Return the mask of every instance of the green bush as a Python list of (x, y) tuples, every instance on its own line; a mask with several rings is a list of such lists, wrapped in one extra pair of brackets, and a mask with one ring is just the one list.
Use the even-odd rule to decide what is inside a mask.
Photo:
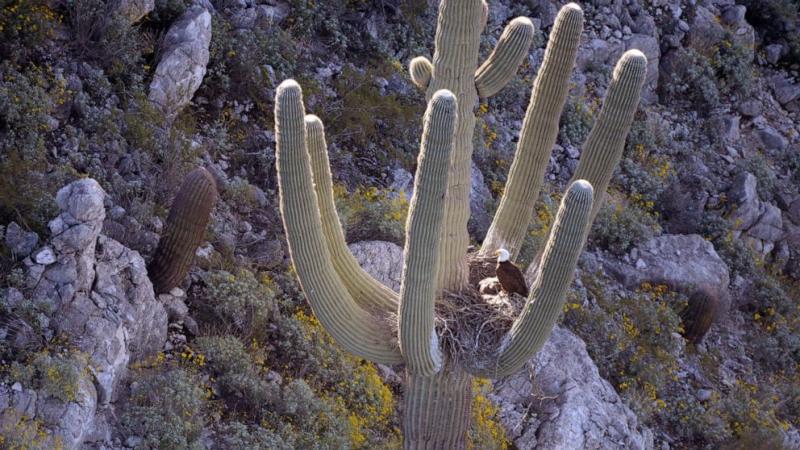
[(52, 354), (47, 351), (41, 351), (30, 356), (29, 360), (23, 363), (13, 362), (8, 369), (8, 375), (12, 381), (19, 382), (25, 387), (35, 389), (43, 393), (48, 397), (57, 399), (62, 402), (71, 402), (79, 400), (79, 393), (83, 379), (88, 372), (88, 362), (85, 356), (75, 353), (63, 355), (59, 354)]
[(646, 241), (660, 232), (660, 227), (654, 215), (645, 211), (634, 203), (628, 203), (626, 207), (621, 203), (609, 203), (601, 208), (595, 220), (589, 239), (591, 245), (604, 249), (616, 255), (623, 255), (637, 245)]
[(687, 101), (690, 108), (706, 115), (719, 106), (720, 102), (720, 93), (716, 83), (716, 73), (707, 58), (690, 48), (675, 49), (674, 61), (670, 73), (671, 77), (661, 84), (662, 93), (661, 97), (668, 103), (674, 103), (683, 99)]
[(591, 130), (594, 119), (594, 113), (586, 105), (586, 99), (579, 98), (577, 99), (571, 99), (566, 103), (560, 120), (559, 135), (562, 142), (570, 144), (574, 146), (580, 147), (583, 143)]
[(209, 312), (216, 321), (245, 337), (251, 337), (261, 335), (275, 309), (275, 293), (268, 283), (268, 277), (258, 281), (253, 273), (245, 269), (241, 269), (236, 275), (223, 271), (210, 272), (205, 279), (206, 287), (203, 294), (204, 300), (200, 307)]
[(222, 423), (215, 428), (216, 444), (214, 448), (219, 450), (238, 449), (260, 449), (283, 450), (294, 450), (280, 435), (272, 431), (257, 425), (246, 425), (235, 421)]
[(184, 369), (174, 368), (161, 372), (152, 373), (148, 371), (137, 374), (131, 386), (131, 394), (120, 421), (124, 435), (138, 437), (142, 439), (136, 449), (151, 449), (170, 450), (202, 448), (199, 440), (206, 423), (206, 394), (197, 377)]
[(715, 68), (719, 83), (720, 90), (728, 95), (736, 95), (740, 98), (749, 96), (752, 90), (753, 78), (752, 53), (752, 49), (746, 48), (737, 42), (732, 35), (728, 34), (719, 45), (715, 45), (712, 49), (712, 55), (710, 59), (711, 66)]
[(350, 194), (343, 185), (336, 184), (333, 189), (338, 214), (345, 230), (348, 242), (354, 242), (362, 240), (385, 240), (402, 244), (405, 238), (405, 222), (408, 211), (408, 200), (404, 194), (375, 188), (358, 188)]

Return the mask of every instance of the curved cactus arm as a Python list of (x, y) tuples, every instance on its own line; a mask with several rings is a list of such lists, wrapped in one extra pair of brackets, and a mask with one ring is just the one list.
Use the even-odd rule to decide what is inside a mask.
[(434, 326), (434, 308), (437, 291), (436, 286), (436, 277), (438, 262), (438, 251), (443, 212), (442, 206), (447, 187), (447, 176), (453, 144), (457, 104), (455, 96), (449, 91), (441, 90), (432, 96), (424, 117), (422, 141), (418, 159), (418, 168), (408, 217), (404, 256), (404, 264), (400, 294), (401, 298), (399, 310), (399, 333), (401, 350), (410, 371), (421, 376), (429, 376), (439, 371), (442, 365), (442, 358)]
[(510, 251), (512, 259), (516, 257), (525, 238), (547, 165), (558, 134), (559, 121), (568, 90), (570, 75), (574, 66), (583, 24), (583, 13), (578, 5), (571, 3), (564, 6), (558, 14), (553, 27), (543, 61), (533, 86), (529, 105), (524, 119), (519, 142), (500, 204), (481, 248), (481, 253), (487, 255), (502, 247)]
[(504, 88), (516, 74), (518, 68), (527, 55), (534, 37), (534, 27), (531, 21), (525, 17), (518, 17), (511, 21), (502, 34), (495, 48), (483, 65), (477, 70), (475, 80), (478, 95), (482, 98), (491, 97)]
[(628, 50), (618, 61), (600, 114), (585, 143), (578, 166), (571, 180), (584, 179), (590, 182), (595, 190), (596, 199), (592, 212), (592, 221), (603, 204), (604, 196), (614, 171), (622, 156), (626, 139), (635, 114), (638, 108), (641, 90), (645, 80), (647, 68), (647, 58), (640, 50)]
[(324, 327), (340, 345), (355, 355), (383, 364), (397, 364), (402, 362), (402, 357), (394, 340), (390, 336), (386, 326), (379, 323), (374, 316), (361, 309), (354, 301), (331, 264), (331, 259), (323, 232), (306, 144), (305, 114), (300, 86), (293, 80), (286, 80), (277, 88), (275, 111), (277, 162), (281, 212), (291, 255), (300, 283), (316, 315)]
[(562, 309), (567, 290), (572, 280), (576, 264), (585, 242), (589, 226), (593, 200), (593, 188), (586, 180), (577, 180), (569, 187), (558, 212), (528, 299), (523, 310), (504, 339), (496, 358), (489, 366), (482, 369), (480, 374), (497, 378), (512, 374), (520, 368), (535, 354), (539, 351), (551, 333), (556, 320)]
[(427, 89), (433, 74), (433, 64), (425, 57), (421, 56), (412, 59), (409, 65), (409, 70), (412, 81), (418, 87), (423, 90)]
[(347, 246), (344, 234), (335, 207), (333, 187), (323, 123), (316, 115), (306, 115), (305, 120), (307, 149), (310, 155), (313, 178), (322, 224), (322, 229), (331, 258), (331, 263), (345, 287), (356, 303), (365, 310), (383, 314), (396, 313), (398, 305), (398, 295), (390, 289), (376, 280), (363, 270)]

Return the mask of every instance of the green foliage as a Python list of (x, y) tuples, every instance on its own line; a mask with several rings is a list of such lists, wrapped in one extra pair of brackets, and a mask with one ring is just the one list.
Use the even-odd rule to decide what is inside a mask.
[(676, 339), (674, 334), (681, 331), (680, 319), (674, 309), (685, 303), (685, 298), (662, 285), (656, 286), (646, 284), (634, 294), (607, 295), (600, 280), (587, 276), (582, 279), (589, 292), (591, 303), (587, 306), (567, 300), (565, 323), (587, 342), (587, 348), (596, 361), (601, 360), (599, 367), (602, 375), (616, 386), (624, 398), (631, 402), (639, 417), (648, 422), (665, 411), (668, 388), (677, 381), (679, 344), (680, 336)]
[(43, 51), (47, 43), (63, 20), (62, 15), (51, 7), (53, 3), (45, 0), (6, 0), (0, 7), (0, 59), (24, 63), (36, 57), (38, 53)]
[(720, 93), (715, 81), (717, 76), (715, 70), (704, 56), (690, 48), (675, 50), (673, 67), (670, 73), (672, 79), (666, 79), (662, 86), (662, 97), (671, 102), (681, 99), (687, 99), (690, 108), (698, 111), (702, 114), (707, 114), (720, 105)]
[(746, 97), (751, 94), (753, 79), (753, 69), (751, 61), (752, 57), (752, 49), (746, 48), (737, 42), (732, 35), (728, 34), (721, 43), (713, 47), (710, 62), (711, 66), (715, 68), (718, 79), (718, 85), (721, 91), (728, 95), (736, 95), (740, 98)]
[(47, 430), (41, 420), (35, 420), (28, 417), (18, 411), (14, 408), (6, 408), (0, 412), (0, 447), (8, 449), (19, 450), (30, 449), (52, 449), (61, 450), (64, 448), (62, 438), (53, 436), (51, 431)]
[(707, 239), (711, 241), (715, 249), (721, 258), (726, 264), (731, 272), (731, 278), (740, 275), (744, 277), (752, 274), (755, 270), (755, 256), (748, 246), (742, 240), (734, 238), (733, 227), (730, 221), (715, 213), (708, 213), (703, 216), (701, 227), (703, 236)]
[(113, 4), (102, 0), (63, 0), (65, 21), (69, 26), (72, 36), (71, 42), (79, 56), (89, 59), (102, 67), (111, 80), (120, 83), (120, 86), (138, 87), (143, 85), (145, 76), (145, 55), (154, 55), (156, 39), (153, 35), (148, 35), (137, 27), (131, 26), (127, 19), (112, 11)]
[(562, 142), (568, 143), (574, 146), (581, 146), (591, 130), (594, 119), (594, 112), (587, 107), (587, 99), (579, 98), (577, 99), (571, 99), (565, 104), (561, 119), (559, 130), (559, 135)]
[(674, 173), (672, 162), (669, 156), (663, 154), (663, 149), (668, 146), (667, 137), (659, 124), (647, 117), (641, 117), (633, 122), (627, 141), (620, 168), (613, 181), (615, 187), (626, 193), (646, 210), (652, 210), (655, 206)]
[(280, 435), (272, 431), (257, 425), (252, 425), (248, 426), (236, 421), (222, 423), (216, 427), (216, 432), (217, 444), (215, 448), (222, 449), (263, 449), (286, 450), (293, 450), (294, 448), (284, 441)]
[(14, 362), (7, 368), (9, 378), (15, 382), (19, 382), (24, 386), (42, 392), (48, 397), (57, 399), (62, 402), (70, 402), (78, 400), (82, 380), (88, 372), (88, 362), (85, 356), (77, 353), (59, 354), (52, 354), (46, 350), (34, 354), (24, 363)]
[(245, 269), (241, 269), (236, 275), (222, 271), (213, 272), (207, 275), (205, 280), (206, 286), (202, 308), (209, 310), (213, 317), (226, 327), (246, 337), (258, 336), (262, 333), (275, 308), (275, 293), (270, 286), (269, 278), (263, 276), (259, 281), (253, 273)]
[(349, 242), (356, 242), (362, 240), (386, 240), (402, 244), (405, 237), (405, 224), (409, 203), (404, 194), (378, 189), (373, 187), (367, 188), (360, 187), (350, 194), (343, 185), (336, 184), (333, 189), (338, 213)]
[(744, 158), (737, 163), (742, 171), (751, 173), (757, 178), (757, 192), (761, 200), (769, 202), (773, 201), (775, 193), (778, 192), (779, 181), (775, 173), (770, 166), (770, 160), (760, 153), (751, 153), (748, 158)]
[(199, 439), (206, 422), (206, 393), (196, 376), (184, 369), (174, 368), (155, 373), (146, 371), (136, 374), (135, 379), (131, 386), (131, 393), (129, 402), (120, 420), (123, 435), (140, 437), (142, 441), (135, 448), (140, 449), (149, 449), (172, 450), (202, 448)]
[[(23, 70), (6, 61), (0, 64), (0, 221), (16, 220), (37, 231), (43, 231), (47, 222), (56, 211), (53, 194), (61, 182), (65, 181), (64, 171), (51, 165), (48, 159), (46, 144), (56, 121), (51, 115), (56, 107), (64, 101), (64, 80), (56, 77), (48, 67), (31, 66)], [(45, 175), (51, 169), (52, 173)]]
[(800, 367), (800, 336), (798, 332), (800, 328), (800, 311), (797, 306), (796, 300), (792, 299), (777, 281), (768, 276), (763, 276), (758, 279), (748, 293), (749, 302), (745, 307), (748, 312), (752, 314), (753, 320), (760, 326), (762, 333), (753, 336), (757, 350), (754, 358), (771, 371), (791, 373)]
[(629, 251), (635, 246), (644, 242), (661, 232), (655, 216), (647, 212), (632, 201), (626, 205), (619, 203), (610, 203), (603, 206), (595, 219), (589, 239), (591, 245), (607, 250), (615, 255), (623, 255)]

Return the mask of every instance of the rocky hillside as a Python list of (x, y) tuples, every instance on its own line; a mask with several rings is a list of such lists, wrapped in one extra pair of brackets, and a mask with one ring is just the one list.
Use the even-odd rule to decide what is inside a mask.
[[(393, 290), (399, 290), (405, 224), (414, 178), (425, 100), (407, 72), (411, 58), (432, 55), (438, 2), (433, 0), (1, 0), (0, 13), (0, 448), (85, 449), (294, 449), (401, 448), (402, 368), (371, 364), (344, 352), (326, 333), (307, 305), (289, 257), (279, 210), (275, 161), (274, 91), (283, 80), (294, 77), (303, 87), (306, 108), (326, 123), (337, 210), (353, 253), (369, 272)], [(520, 374), (495, 382), (474, 380), (469, 437), (472, 448), (567, 449), (800, 449), (800, 2), (796, 0), (588, 0), (582, 3), (585, 19), (575, 70), (534, 220), (517, 261), (533, 275), (536, 259), (609, 85), (614, 64), (625, 51), (639, 48), (648, 58), (647, 80), (624, 153), (593, 227), (560, 320), (544, 348)], [(488, 24), (480, 45), (483, 61), (513, 17), (528, 16), (535, 26), (533, 46), (514, 79), (500, 94), (477, 104), (468, 229), (475, 245), (483, 241), (503, 192), (536, 72), (562, 0), (489, 0)], [(152, 268), (166, 260), (180, 283), (154, 279)], [(169, 245), (188, 222), (198, 246)], [(192, 175), (197, 167), (205, 167), (203, 199)], [(206, 228), (201, 210), (212, 210)]]

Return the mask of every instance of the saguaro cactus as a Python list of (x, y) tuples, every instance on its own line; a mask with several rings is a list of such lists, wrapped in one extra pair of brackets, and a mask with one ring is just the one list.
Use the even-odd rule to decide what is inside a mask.
[[(501, 314), (481, 298), (467, 280), (467, 226), (472, 131), (476, 98), (497, 93), (511, 78), (528, 50), (533, 32), (529, 19), (515, 19), (506, 29), (490, 58), (476, 72), (479, 36), (486, 22), (486, 4), (481, 0), (441, 0), (434, 61), (415, 57), (410, 67), (413, 82), (428, 92), (414, 193), (410, 206), (400, 295), (381, 286), (359, 267), (347, 248), (334, 205), (323, 126), (318, 117), (305, 115), (301, 87), (289, 79), (277, 88), (275, 113), (278, 175), (282, 214), (292, 259), (305, 294), (321, 323), (342, 346), (355, 354), (379, 363), (407, 365), (403, 432), (406, 449), (465, 449), (469, 418), (471, 376), (500, 377), (514, 373), (543, 346), (560, 311), (598, 202), (613, 172), (637, 105), (646, 67), (645, 56), (636, 50), (625, 54), (616, 67), (601, 115), (585, 146), (576, 177), (567, 188), (537, 268), (535, 280), (519, 314), (504, 321), (495, 338), (486, 342), (483, 314)], [(582, 26), (582, 10), (571, 3), (559, 12), (531, 99), (506, 193), (484, 250), (500, 245), (516, 253), (529, 221), (555, 137)]]
[(700, 343), (709, 331), (720, 308), (720, 301), (718, 296), (709, 289), (702, 288), (690, 295), (687, 306), (680, 314), (684, 329), (683, 336), (692, 343)]
[(165, 227), (154, 255), (148, 267), (148, 272), (156, 294), (167, 292), (178, 285), (186, 275), (190, 267), (197, 248), (203, 238), (218, 195), (215, 182), (211, 174), (204, 168), (197, 168), (187, 175), (173, 201)]

